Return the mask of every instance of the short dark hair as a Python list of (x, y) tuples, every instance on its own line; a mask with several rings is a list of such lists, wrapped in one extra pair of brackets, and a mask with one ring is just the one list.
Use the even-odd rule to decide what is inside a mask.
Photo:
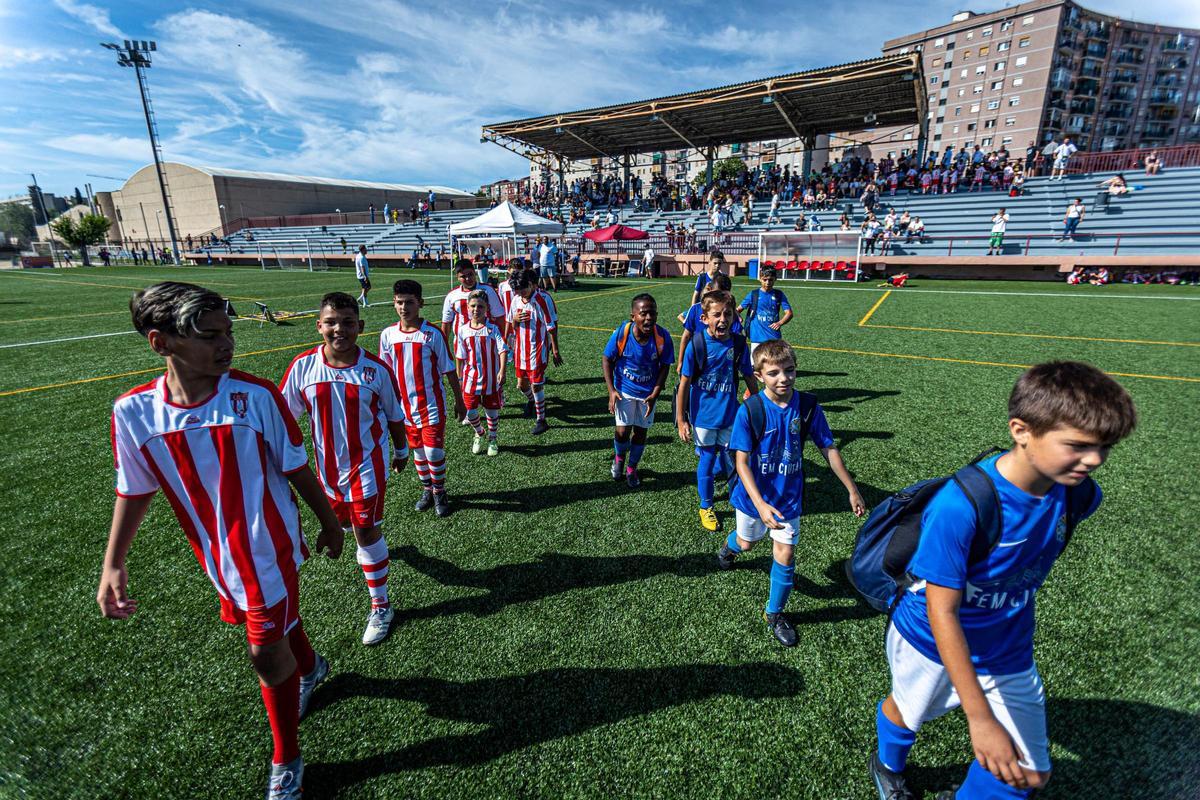
[(1116, 380), (1092, 365), (1073, 361), (1053, 361), (1031, 367), (1018, 379), (1009, 398), (1008, 409), (1010, 418), (1023, 420), (1037, 436), (1059, 427), (1069, 426), (1094, 435), (1106, 444), (1114, 444), (1131, 434), (1137, 423), (1137, 413), (1131, 396)]
[(226, 301), (217, 293), (197, 285), (188, 283), (168, 281), (155, 284), (137, 292), (131, 298), (129, 304), (133, 326), (144, 337), (153, 329), (175, 336), (189, 337), (197, 332), (196, 326), (200, 316), (211, 311), (226, 309)]
[(423, 300), (422, 289), (422, 285), (417, 281), (409, 279), (399, 279), (393, 285), (393, 296), (404, 295), (410, 295), (414, 296), (419, 300)]
[(641, 302), (646, 302), (657, 307), (657, 303), (652, 294), (643, 292), (636, 295), (631, 299), (631, 309)]
[(457, 273), (468, 269), (473, 275), (476, 269), (474, 264), (471, 260), (464, 258), (458, 258), (454, 264), (454, 272)]
[(705, 293), (721, 291), (727, 292), (731, 291), (731, 281), (729, 277), (723, 273), (718, 273), (711, 278), (705, 288)]
[(356, 316), (359, 312), (358, 302), (352, 296), (344, 292), (336, 291), (325, 294), (322, 298), (317, 311), (323, 310), (326, 306), (338, 311), (351, 309), (355, 311)]
[(515, 292), (519, 292), (528, 287), (536, 284), (536, 278), (531, 276), (530, 272), (522, 269), (516, 271), (509, 279), (510, 288)]
[(760, 266), (758, 273), (758, 278), (769, 277), (776, 277), (777, 273), (775, 267), (771, 266)]
[(475, 289), (469, 293), (467, 299), (468, 303), (475, 301), (483, 302), (485, 305), (489, 305), (489, 298), (487, 292), (481, 289)]

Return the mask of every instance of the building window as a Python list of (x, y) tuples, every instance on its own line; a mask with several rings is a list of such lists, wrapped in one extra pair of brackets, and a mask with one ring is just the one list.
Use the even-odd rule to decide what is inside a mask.
[(980, 65), (976, 67), (975, 74), (977, 75), (981, 75), (986, 73), (986, 65)]
[(913, 134), (910, 132), (904, 134), (903, 140), (910, 140), (913, 138)]
[(1006, 61), (1002, 60), (995, 63), (993, 67), (993, 71), (1001, 71), (1005, 69), (1006, 65)]
[(1023, 85), (1024, 79), (1022, 78), (1014, 78), (1012, 84), (1015, 88)]
[(945, 42), (945, 37), (940, 37), (935, 40), (934, 44), (935, 48), (940, 48), (944, 46)]
[(983, 91), (983, 84), (976, 84), (973, 88), (973, 94), (981, 94)]
[(998, 43), (997, 48), (998, 52), (1002, 51), (1006, 51), (1010, 49), (1011, 43), (1007, 41)]
[(932, 59), (931, 66), (936, 67), (940, 66), (942, 60), (939, 56)]
[(990, 110), (994, 110), (1000, 107), (1000, 100), (992, 100), (988, 102), (987, 107)]
[(970, 58), (972, 54), (972, 50), (971, 49), (967, 49), (963, 51), (963, 57), (966, 58)]
[(1016, 59), (1015, 64), (1016, 67), (1021, 67), (1026, 65), (1028, 61), (1028, 56), (1021, 56)]
[(1000, 27), (1001, 31), (1006, 31), (1012, 28), (1014, 23), (1010, 20), (1006, 20), (1002, 22)]
[(967, 128), (968, 132), (976, 130), (977, 124), (972, 122), (973, 123), (968, 123)]
[(980, 57), (987, 56), (990, 52), (990, 47), (986, 45), (979, 47), (979, 53)]
[(986, 37), (990, 37), (993, 32), (993, 28), (989, 26), (990, 27), (984, 28), (981, 32), (981, 36)]
[(935, 76), (931, 76), (929, 80), (930, 84), (937, 84), (939, 80), (938, 76), (934, 75)]
[(966, 37), (968, 40), (972, 40), (974, 36), (974, 32), (973, 31), (969, 31), (966, 33)]
[(984, 128), (996, 128), (997, 119), (989, 119), (984, 122)]
[(960, 126), (956, 125), (952, 127), (952, 133), (954, 134), (958, 134), (960, 130)]
[(1019, 39), (1018, 44), (1018, 48), (1027, 48), (1030, 44), (1030, 36), (1024, 36)]
[(1003, 80), (992, 81), (991, 87), (991, 91), (1000, 91), (1003, 87)]
[(1016, 117), (1007, 117), (1004, 124), (1007, 127), (1015, 126), (1016, 122)]
[(960, 88), (957, 93), (957, 97), (963, 97), (965, 94), (965, 88)]
[(1026, 17), (1022, 21), (1022, 25), (1025, 26), (1031, 25), (1035, 21), (1035, 17), (1031, 15)]
[(979, 112), (980, 108), (980, 104), (976, 103), (970, 106), (970, 113), (975, 113)]
[(961, 116), (962, 108), (961, 106), (957, 106), (954, 110), (954, 116)]
[(981, 140), (981, 147), (987, 147), (991, 146), (993, 141), (992, 137), (986, 137)]
[(968, 77), (968, 69), (964, 68), (960, 70), (960, 78), (964, 79)]
[(1006, 136), (1001, 139), (1001, 145), (1006, 145), (1012, 143), (1014, 137)]
[(1020, 96), (1014, 96), (1008, 99), (1008, 105), (1011, 107), (1015, 107), (1020, 105)]

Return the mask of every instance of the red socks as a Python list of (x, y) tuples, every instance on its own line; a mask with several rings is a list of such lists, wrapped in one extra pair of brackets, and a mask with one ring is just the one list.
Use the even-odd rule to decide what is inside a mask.
[(304, 629), (302, 622), (298, 622), (289, 633), (289, 644), (296, 661), (299, 676), (305, 676), (312, 672), (315, 666), (315, 654)]

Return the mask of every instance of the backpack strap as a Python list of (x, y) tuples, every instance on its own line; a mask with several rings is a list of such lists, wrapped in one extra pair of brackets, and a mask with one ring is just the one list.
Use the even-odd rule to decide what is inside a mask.
[(656, 358), (660, 360), (664, 352), (666, 339), (670, 334), (661, 326), (655, 325), (653, 333), (656, 354)]
[(760, 290), (756, 288), (751, 291), (749, 309), (750, 313), (750, 320), (753, 320), (757, 315), (757, 310)]
[(694, 378), (697, 379), (702, 375), (707, 365), (707, 347), (705, 331), (701, 330), (690, 339), (691, 351), (691, 365)]
[(618, 338), (618, 352), (620, 355), (624, 355), (626, 344), (632, 328), (632, 321), (627, 321), (622, 324)]
[(1003, 515), (1001, 502), (995, 485), (990, 476), (975, 462), (967, 465), (955, 473), (952, 479), (960, 488), (974, 507), (976, 514), (976, 531), (970, 547), (967, 564), (971, 565), (983, 562), (999, 542), (1003, 531)]
[(1064, 550), (1069, 543), (1077, 526), (1088, 512), (1095, 501), (1098, 486), (1092, 478), (1088, 477), (1077, 486), (1066, 488), (1066, 502), (1067, 508), (1065, 537), (1063, 544)]
[(744, 354), (748, 346), (746, 337), (740, 334), (731, 333), (732, 338), (733, 366), (732, 385), (735, 398), (738, 394), (737, 388), (740, 371), (740, 365)]
[(808, 392), (797, 392), (799, 399), (799, 409), (801, 417), (801, 442), (807, 442), (811, 426), (818, 403), (816, 395)]
[(751, 438), (754, 451), (757, 451), (757, 446), (761, 442), (765, 429), (765, 410), (764, 401), (761, 393), (756, 393), (746, 400), (744, 404), (747, 412)]

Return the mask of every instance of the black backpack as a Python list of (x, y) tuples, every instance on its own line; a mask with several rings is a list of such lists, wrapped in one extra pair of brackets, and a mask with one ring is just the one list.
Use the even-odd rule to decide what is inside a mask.
[[(761, 293), (761, 289), (756, 289), (750, 293), (750, 303), (748, 307), (750, 314), (749, 319), (752, 320), (756, 318), (759, 299)], [(778, 289), (772, 289), (770, 293), (776, 304), (776, 309), (781, 309), (784, 298), (782, 291)]]
[[(690, 362), (693, 374), (693, 380), (699, 379), (707, 365), (707, 344), (705, 331), (701, 330), (689, 340), (691, 347), (691, 357)], [(742, 357), (747, 348), (747, 338), (741, 334), (731, 333), (733, 357), (733, 372), (732, 391), (737, 395), (738, 379)]]
[[(756, 453), (765, 431), (766, 415), (764, 395), (760, 392), (751, 396), (743, 404), (747, 413), (751, 440), (751, 454)], [(811, 425), (818, 402), (815, 394), (804, 392), (796, 392), (799, 398), (799, 408), (801, 423), (800, 440), (802, 449), (807, 441)], [(728, 483), (731, 492), (740, 479), (735, 470)], [(803, 496), (800, 501), (803, 505)]]

